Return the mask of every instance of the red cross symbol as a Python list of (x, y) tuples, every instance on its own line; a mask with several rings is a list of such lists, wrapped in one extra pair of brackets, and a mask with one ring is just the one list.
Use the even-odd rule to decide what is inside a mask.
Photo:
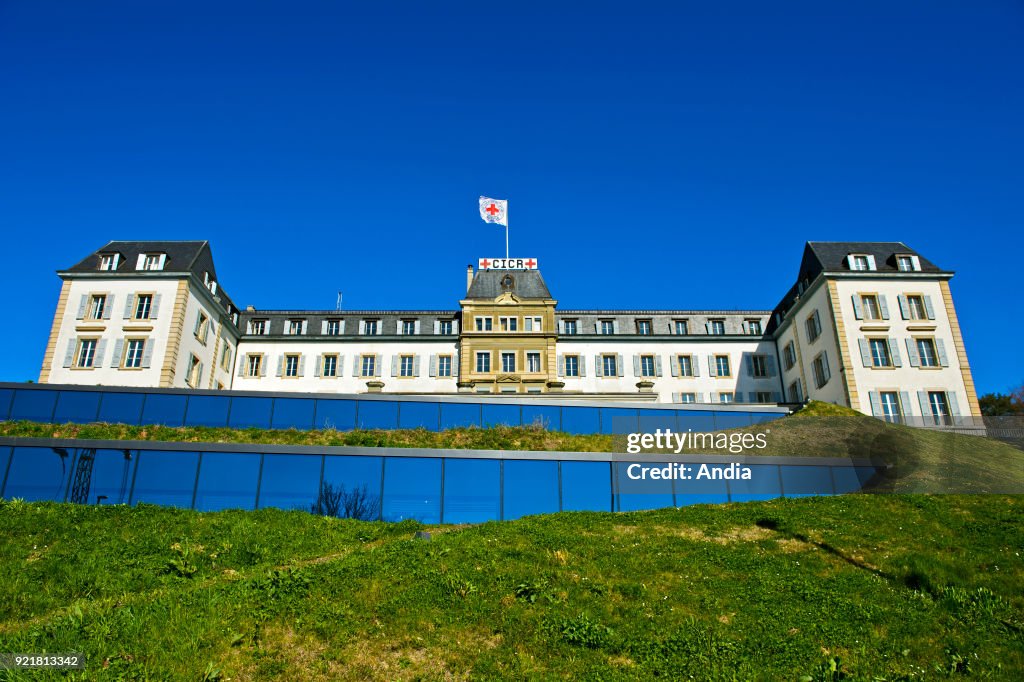
[(490, 206), (484, 210), (489, 213), (492, 217), (499, 213), (500, 209), (499, 210), (493, 202)]
[(531, 258), (525, 262), (526, 266), (531, 269), (536, 265), (536, 262)]
[(486, 258), (482, 260), (480, 264), (482, 268), (486, 269), (490, 267), (491, 262), (487, 259)]

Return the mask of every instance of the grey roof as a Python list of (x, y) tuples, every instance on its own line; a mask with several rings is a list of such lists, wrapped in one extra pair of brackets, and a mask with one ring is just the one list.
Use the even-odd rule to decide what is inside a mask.
[[(503, 293), (509, 291), (521, 299), (552, 299), (551, 294), (538, 270), (504, 270), (492, 269), (490, 270), (481, 270), (476, 273), (466, 296), (467, 299), (495, 299)], [(503, 287), (502, 282), (506, 275), (512, 278), (511, 287)]]

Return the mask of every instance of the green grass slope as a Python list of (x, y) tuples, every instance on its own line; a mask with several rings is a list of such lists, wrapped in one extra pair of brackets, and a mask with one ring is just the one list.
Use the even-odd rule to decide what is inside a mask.
[[(131, 508), (0, 502), (0, 651), (83, 651), (89, 663), (80, 679), (390, 680), (425, 679), (925, 679), (968, 677), (1015, 680), (1024, 676), (1024, 499), (1006, 496), (907, 496), (853, 495), (628, 513), (566, 513), (470, 527), (436, 528), (430, 541), (414, 538), (419, 525), (371, 523), (279, 511), (201, 513), (145, 506)], [(62, 672), (33, 674), (31, 679), (74, 679)]]

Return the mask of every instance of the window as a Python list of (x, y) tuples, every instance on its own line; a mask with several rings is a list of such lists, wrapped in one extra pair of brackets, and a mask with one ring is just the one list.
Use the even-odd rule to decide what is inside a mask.
[(416, 332), (416, 320), (401, 320), (401, 330), (402, 335), (414, 335)]
[(199, 311), (196, 320), (194, 331), (194, 335), (200, 342), (204, 344), (207, 342), (209, 326), (209, 318), (203, 311)]
[(328, 321), (327, 319), (325, 329), (326, 335), (332, 336), (336, 336), (340, 335), (341, 325), (340, 323), (341, 321), (337, 319), (333, 319)]
[(767, 365), (767, 359), (765, 355), (750, 355), (750, 361), (751, 373), (753, 377), (763, 378), (768, 376)]
[(888, 422), (899, 423), (903, 421), (899, 397), (897, 392), (881, 392), (879, 397), (881, 405), (883, 419)]
[(921, 320), (928, 319), (927, 312), (922, 295), (909, 295), (906, 297), (910, 320)]
[(812, 364), (812, 369), (817, 389), (823, 387), (830, 379), (830, 368), (828, 362), (826, 353), (822, 351), (814, 360)]
[(303, 334), (305, 325), (303, 319), (291, 319), (293, 320), (288, 320), (286, 334), (291, 335), (299, 335)]
[(126, 347), (123, 365), (126, 368), (142, 368), (143, 354), (145, 344), (145, 340), (141, 339), (128, 339), (126, 343)]
[(684, 392), (679, 394), (679, 402), (686, 404), (691, 404), (696, 402), (696, 394), (692, 392)]
[(162, 270), (163, 262), (162, 254), (145, 254), (142, 259), (142, 270)]
[(501, 358), (502, 372), (507, 373), (512, 373), (516, 371), (516, 354), (513, 352), (501, 352)]
[(774, 402), (772, 398), (771, 392), (760, 391), (755, 393), (755, 402), (763, 404), (770, 403)]
[(762, 326), (760, 320), (747, 320), (747, 330), (748, 334), (755, 335), (762, 335)]
[(365, 377), (371, 377), (376, 376), (376, 355), (362, 355), (360, 363), (360, 376)]
[(499, 322), (500, 330), (504, 332), (514, 332), (518, 331), (518, 318), (514, 317), (500, 317)]
[(493, 318), (488, 317), (475, 317), (475, 330), (479, 332), (482, 331), (487, 332), (492, 331)]
[(734, 403), (734, 392), (721, 392), (718, 394), (719, 402), (722, 403)]
[(820, 313), (816, 310), (806, 319), (805, 324), (808, 341), (813, 343), (821, 334)]
[(529, 332), (542, 332), (542, 317), (533, 316), (533, 317), (524, 317), (524, 331)]
[(449, 355), (439, 355), (437, 359), (437, 377), (452, 377), (452, 370), (453, 358)]
[(438, 329), (440, 335), (451, 335), (453, 332), (453, 320), (440, 320)]
[(190, 387), (195, 388), (199, 386), (201, 380), (202, 364), (198, 358), (194, 354), (190, 354), (186, 375), (186, 382)]
[(729, 356), (725, 355), (715, 355), (715, 361), (716, 375), (720, 377), (727, 377), (731, 375)]
[(888, 339), (869, 339), (872, 364), (875, 367), (888, 367), (892, 365), (892, 362), (889, 350)]
[(232, 349), (230, 345), (225, 344), (221, 352), (221, 367), (226, 371), (230, 371), (231, 362), (232, 358)]
[(119, 258), (117, 254), (103, 254), (100, 256), (99, 269), (102, 271), (112, 271), (116, 270), (118, 264)]
[(249, 322), (249, 333), (253, 335), (264, 335), (267, 333), (268, 325), (268, 321), (264, 319), (254, 319)]
[(613, 377), (618, 375), (617, 359), (616, 355), (607, 354), (602, 356), (602, 363), (603, 375), (607, 377)]
[(476, 352), (476, 373), (489, 373), (491, 370), (491, 356), (490, 352)]
[(725, 320), (711, 320), (708, 324), (708, 333), (715, 335), (725, 335)]
[(795, 381), (790, 384), (788, 391), (790, 401), (797, 403), (803, 401), (803, 397), (802, 392), (799, 381)]
[(321, 376), (324, 377), (337, 377), (338, 356), (333, 354), (328, 355), (324, 355), (322, 359)]
[(865, 255), (849, 255), (848, 260), (850, 269), (856, 271), (866, 271), (872, 269), (869, 257)]
[(789, 341), (784, 348), (783, 353), (783, 360), (784, 366), (787, 371), (793, 368), (796, 362), (795, 349), (795, 345), (793, 341)]
[(79, 341), (76, 359), (74, 365), (79, 368), (92, 368), (94, 365), (97, 343), (97, 339), (83, 339)]
[(364, 335), (378, 335), (378, 328), (379, 320), (364, 320)]
[(579, 357), (576, 355), (566, 355), (564, 358), (564, 375), (567, 377), (579, 377)]
[(650, 320), (636, 320), (637, 334), (640, 335), (651, 335), (651, 327), (652, 325)]
[(918, 258), (912, 255), (899, 255), (897, 258), (897, 262), (898, 270), (902, 272), (916, 271), (921, 269)]
[(400, 355), (399, 370), (399, 377), (414, 377), (414, 356), (410, 355)]
[(674, 323), (675, 334), (680, 335), (684, 335), (688, 334), (688, 320), (675, 320)]
[(541, 356), (539, 352), (527, 352), (526, 356), (527, 366), (527, 372), (534, 373), (539, 373), (541, 370)]
[(640, 373), (642, 377), (653, 377), (656, 375), (655, 370), (655, 359), (653, 355), (642, 355), (640, 358)]
[(615, 333), (615, 325), (613, 320), (601, 320), (600, 323), (601, 334), (606, 335), (610, 335)]
[(951, 424), (950, 412), (948, 405), (948, 399), (945, 392), (937, 391), (930, 391), (928, 394), (928, 399), (935, 425), (947, 425)]
[(299, 355), (295, 354), (287, 354), (285, 358), (284, 377), (294, 378), (299, 376)]
[(89, 300), (87, 319), (96, 320), (104, 319), (104, 315), (106, 308), (106, 295), (92, 295)]
[(686, 377), (693, 376), (693, 361), (691, 356), (687, 355), (677, 356), (677, 363), (679, 376)]
[(152, 311), (153, 295), (151, 294), (139, 294), (136, 298), (134, 314), (134, 319), (141, 320), (149, 319)]
[(563, 327), (565, 335), (576, 335), (578, 332), (578, 325), (577, 320), (565, 320), (563, 323)]
[(878, 320), (882, 319), (882, 315), (877, 296), (873, 294), (861, 295), (861, 301), (864, 317), (864, 319), (871, 320)]
[(919, 357), (919, 362), (921, 367), (935, 367), (939, 366), (935, 344), (932, 339), (924, 338), (915, 340)]
[(247, 377), (258, 377), (262, 375), (262, 355), (256, 354), (251, 354), (247, 356)]

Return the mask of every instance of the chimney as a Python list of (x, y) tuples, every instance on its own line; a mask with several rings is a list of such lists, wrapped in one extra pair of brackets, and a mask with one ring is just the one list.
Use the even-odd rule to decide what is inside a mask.
[(467, 294), (468, 294), (470, 288), (473, 280), (474, 274), (473, 267), (470, 263), (467, 266), (466, 278)]

